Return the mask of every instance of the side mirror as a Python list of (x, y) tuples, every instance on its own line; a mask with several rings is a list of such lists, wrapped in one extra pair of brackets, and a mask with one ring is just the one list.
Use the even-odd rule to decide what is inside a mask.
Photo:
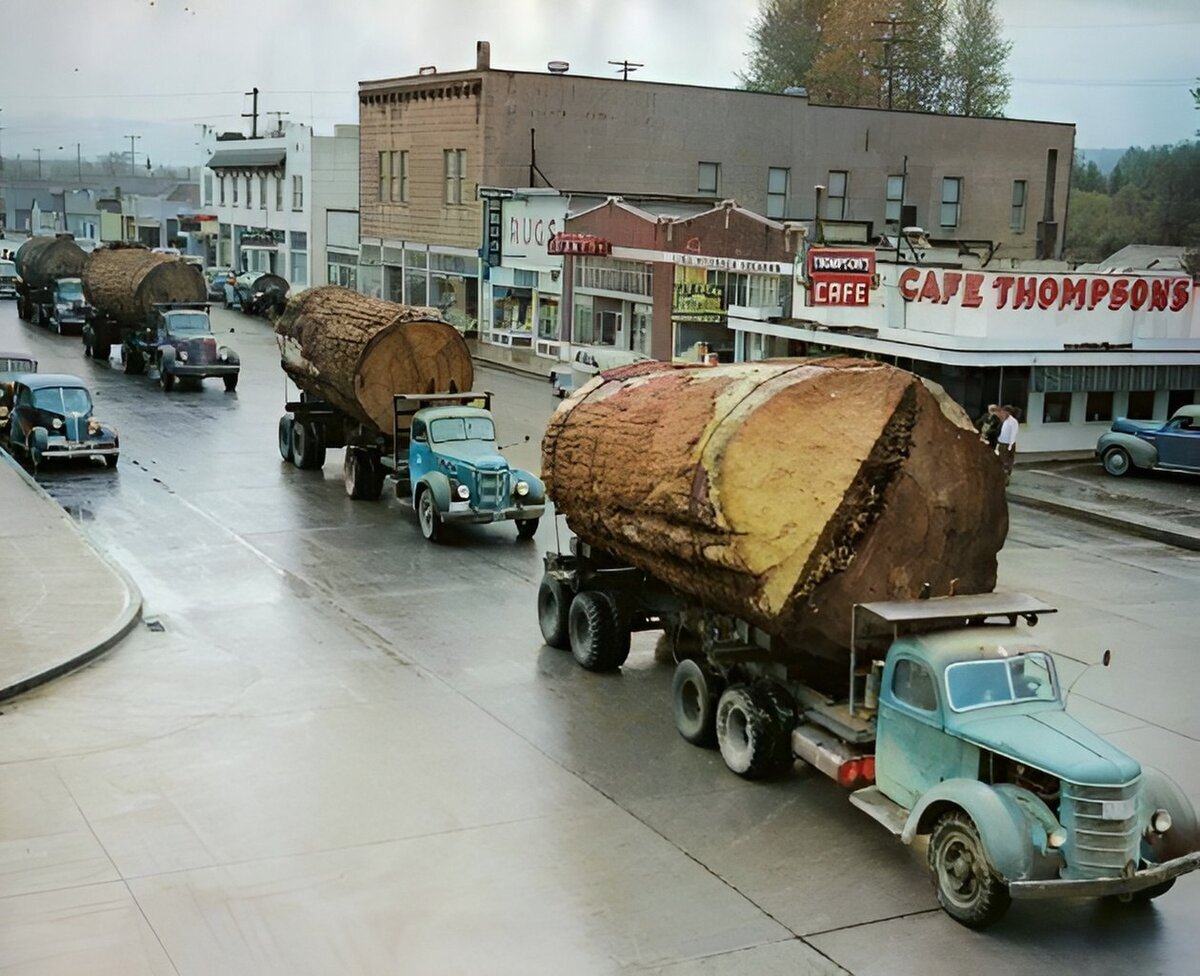
[(1110, 666), (1112, 659), (1112, 654), (1111, 649), (1106, 649), (1102, 656), (1101, 662), (1102, 666), (1106, 668)]

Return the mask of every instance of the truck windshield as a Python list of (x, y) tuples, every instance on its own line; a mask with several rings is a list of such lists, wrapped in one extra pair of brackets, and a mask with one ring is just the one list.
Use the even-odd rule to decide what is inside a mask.
[(46, 411), (63, 416), (81, 416), (89, 413), (91, 406), (89, 393), (86, 389), (65, 387), (36, 388), (32, 395), (33, 404), (37, 409)]
[(1041, 653), (1026, 653), (1010, 658), (960, 662), (947, 666), (945, 677), (949, 702), (952, 709), (959, 712), (979, 708), (1024, 701), (1054, 701), (1058, 699), (1057, 681), (1053, 665), (1048, 655)]
[(83, 299), (83, 294), (82, 283), (80, 279), (61, 279), (58, 283), (58, 289), (59, 297), (64, 301), (74, 301)]
[(17, 275), (14, 263), (12, 261), (2, 260), (0, 263), (0, 275), (13, 276)]
[(209, 333), (210, 327), (207, 314), (201, 311), (174, 311), (165, 314), (167, 330), (170, 334), (179, 335), (204, 335)]
[(474, 440), (495, 441), (494, 423), (487, 417), (453, 417), (435, 419), (429, 425), (430, 439), (435, 442)]

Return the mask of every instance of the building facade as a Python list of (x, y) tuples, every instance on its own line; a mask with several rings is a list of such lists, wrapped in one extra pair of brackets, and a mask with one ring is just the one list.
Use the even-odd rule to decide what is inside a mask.
[(201, 127), (201, 144), (205, 162), (201, 172), (201, 206), (204, 214), (216, 216), (217, 230), (211, 241), (205, 263), (245, 270), (271, 272), (287, 279), (295, 290), (331, 282), (357, 287), (358, 254), (358, 127), (337, 125), (333, 136), (315, 136), (309, 126), (285, 122), (272, 133), (255, 139)]

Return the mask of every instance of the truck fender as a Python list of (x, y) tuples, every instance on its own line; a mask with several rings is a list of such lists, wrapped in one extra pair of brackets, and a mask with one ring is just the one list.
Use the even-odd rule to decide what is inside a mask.
[(1046, 852), (1046, 838), (1055, 823), (1053, 815), (1037, 797), (1027, 791), (1007, 785), (994, 786), (970, 779), (959, 778), (944, 781), (923, 795), (910, 813), (901, 835), (903, 842), (910, 845), (917, 835), (930, 833), (938, 819), (945, 813), (956, 808), (965, 812), (976, 826), (988, 860), (997, 874), (1007, 882), (1055, 876), (1058, 862)]
[(223, 353), (225, 358), (222, 361), (232, 365), (240, 365), (240, 359), (237, 354), (232, 348), (223, 345), (218, 347), (217, 353), (219, 359)]
[(449, 510), (450, 502), (450, 486), (448, 477), (443, 473), (436, 471), (432, 471), (423, 475), (413, 487), (413, 497), (414, 503), (422, 485), (432, 491), (439, 512), (445, 512)]
[(175, 361), (176, 357), (176, 352), (173, 346), (167, 345), (163, 345), (158, 348), (159, 364), (160, 371), (165, 372), (169, 372)]
[(1114, 447), (1121, 447), (1127, 451), (1134, 465), (1139, 468), (1152, 468), (1158, 464), (1158, 456), (1156, 446), (1134, 435), (1121, 432), (1110, 432), (1102, 436), (1101, 442), (1096, 452), (1102, 457), (1110, 449)]
[(1143, 855), (1148, 860), (1157, 863), (1186, 855), (1200, 848), (1200, 830), (1195, 809), (1188, 798), (1174, 781), (1157, 769), (1143, 766), (1143, 775), (1139, 814), (1139, 824), (1148, 825), (1153, 814), (1160, 809), (1166, 810), (1172, 821), (1171, 829), (1164, 834), (1158, 836), (1149, 831), (1143, 839)]
[(545, 488), (542, 480), (530, 472), (522, 469), (511, 468), (511, 482), (514, 486), (518, 480), (527, 482), (529, 486), (529, 493), (522, 499), (522, 503), (533, 504), (545, 504)]

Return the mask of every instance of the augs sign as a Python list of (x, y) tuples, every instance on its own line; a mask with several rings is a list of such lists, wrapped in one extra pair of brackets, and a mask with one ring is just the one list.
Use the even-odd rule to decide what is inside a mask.
[(869, 296), (875, 273), (875, 253), (870, 250), (852, 250), (840, 248), (813, 248), (808, 251), (807, 264), (807, 273), (810, 285), (809, 293), (811, 305), (834, 306), (864, 306), (869, 304)]

